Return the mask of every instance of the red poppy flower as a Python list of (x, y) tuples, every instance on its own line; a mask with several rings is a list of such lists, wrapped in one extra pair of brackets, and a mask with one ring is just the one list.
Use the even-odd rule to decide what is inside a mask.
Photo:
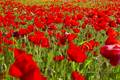
[(54, 58), (54, 61), (60, 61), (64, 60), (65, 57), (62, 55), (57, 55), (59, 56), (54, 56), (53, 60)]
[(84, 17), (80, 14), (77, 14), (77, 19), (80, 20)]
[(76, 33), (79, 33), (80, 31), (80, 29), (76, 28), (75, 28), (72, 30)]
[(54, 32), (51, 30), (47, 30), (47, 31), (50, 37), (51, 36), (52, 36)]
[(22, 77), (23, 75), (21, 71), (14, 65), (11, 65), (10, 70), (9, 68), (10, 75), (14, 76), (15, 77)]
[(26, 20), (32, 20), (32, 16), (26, 16)]
[(58, 33), (57, 32), (56, 37), (59, 41), (57, 43), (59, 46), (64, 45), (65, 45), (67, 39), (67, 35), (63, 33), (63, 34)]
[(4, 37), (3, 39), (2, 39), (5, 44), (14, 45), (16, 43), (12, 40), (10, 40)]
[(2, 22), (3, 20), (3, 16), (0, 15), (0, 23), (1, 21), (0, 26), (4, 25), (3, 24)]
[(57, 29), (56, 25), (51, 25), (47, 28), (50, 30), (56, 30)]
[(72, 26), (79, 26), (79, 22), (78, 22), (75, 20), (71, 20), (70, 22)]
[(72, 34), (67, 34), (68, 38), (67, 36), (68, 42), (72, 42), (76, 37), (77, 39), (77, 34), (76, 34), (70, 33)]
[(10, 75), (16, 77), (21, 79), (19, 80), (31, 80), (29, 79), (34, 80), (46, 80), (46, 79), (41, 73), (39, 70), (38, 66), (37, 66), (36, 62), (33, 61), (32, 56), (33, 55), (27, 54), (26, 53), (26, 52), (19, 49), (14, 49), (15, 62), (10, 66), (9, 73)]
[(50, 47), (49, 42), (50, 41), (46, 38), (41, 38), (41, 45), (42, 47), (49, 48)]
[(69, 57), (71, 60), (79, 63), (83, 63), (86, 59), (87, 57), (85, 53), (85, 51), (81, 50), (80, 46), (75, 45), (74, 43), (70, 43), (69, 48), (68, 47), (67, 53)]
[(110, 21), (109, 25), (111, 26), (109, 27), (117, 27), (117, 25), (115, 21)]
[(23, 21), (18, 24), (24, 25), (27, 24), (27, 23)]
[(87, 23), (84, 22), (82, 25), (83, 30), (85, 28), (86, 28)]
[(120, 18), (117, 18), (117, 24), (120, 24)]
[(47, 80), (46, 77), (45, 77), (40, 73), (39, 69), (35, 69), (31, 70), (28, 74), (23, 76), (22, 78), (21, 76), (21, 80)]
[(72, 79), (73, 80), (85, 80), (85, 77), (81, 74), (76, 71), (73, 71), (71, 75)]
[(34, 26), (32, 25), (28, 25), (27, 29), (28, 33), (32, 32), (34, 30)]
[(109, 36), (105, 42), (106, 45), (115, 44), (120, 44), (120, 41), (118, 40), (113, 36)]
[(9, 32), (8, 32), (5, 37), (7, 38), (11, 38), (12, 36), (13, 30)]
[(108, 30), (106, 32), (107, 35), (110, 36), (115, 37), (119, 34), (112, 28), (108, 28)]
[(23, 28), (20, 28), (18, 32), (19, 34), (19, 35), (23, 36), (28, 34), (29, 33), (27, 29)]
[(19, 56), (25, 54), (25, 51), (24, 51), (20, 49), (15, 48), (13, 49), (14, 53), (14, 57), (15, 59)]
[(66, 16), (64, 22), (66, 26), (71, 26), (71, 17), (70, 16)]
[(23, 21), (25, 19), (25, 15), (20, 15), (19, 18), (20, 19)]
[(100, 51), (101, 55), (108, 59), (109, 59), (109, 60), (111, 64), (111, 65), (115, 66), (119, 64), (120, 64), (120, 45), (118, 44), (115, 44), (111, 45), (106, 45), (102, 47), (101, 47)]
[(62, 18), (57, 17), (56, 19), (55, 17), (55, 22), (58, 23), (62, 23), (63, 22)]
[(45, 27), (43, 23), (42, 23), (38, 17), (35, 17), (34, 19), (34, 23), (38, 29), (39, 28), (40, 28), (44, 29)]
[(90, 40), (89, 42), (86, 42), (82, 44), (81, 49), (88, 51), (92, 51), (94, 48), (95, 47), (99, 45), (99, 43), (94, 40)]

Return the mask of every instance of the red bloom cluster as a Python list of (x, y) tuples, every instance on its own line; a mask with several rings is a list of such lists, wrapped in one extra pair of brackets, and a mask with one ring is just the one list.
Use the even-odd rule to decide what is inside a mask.
[[(73, 6), (72, 2), (71, 4), (67, 3), (60, 5), (62, 6), (56, 5), (46, 5), (42, 6), (38, 5), (24, 5), (11, 0), (7, 0), (5, 1), (0, 1), (1, 10), (0, 17), (0, 30), (1, 28), (0, 35), (0, 53), (4, 53), (7, 52), (7, 49), (12, 50), (11, 46), (12, 47), (16, 47), (16, 45), (17, 45), (23, 48), (27, 48), (28, 50), (28, 43), (25, 41), (29, 41), (28, 40), (34, 44), (43, 48), (49, 48), (44, 50), (47, 50), (45, 51), (41, 51), (44, 53), (48, 52), (52, 50), (61, 50), (61, 51), (63, 55), (60, 55), (56, 54), (53, 58), (54, 61), (61, 61), (65, 59), (66, 57), (70, 59), (72, 61), (74, 61), (78, 63), (84, 63), (87, 58), (86, 52), (89, 51), (94, 54), (97, 54), (97, 50), (93, 49), (99, 45), (100, 44), (93, 39), (96, 39), (96, 35), (92, 35), (92, 29), (88, 30), (89, 26), (95, 29), (96, 32), (102, 30), (106, 31), (106, 34), (108, 37), (105, 42), (105, 46), (104, 46), (100, 49), (101, 51), (101, 55), (108, 59), (113, 66), (120, 64), (120, 43), (119, 36), (119, 32), (116, 31), (115, 28), (119, 28), (120, 22), (120, 9), (118, 8), (109, 7), (109, 9), (101, 10), (102, 9), (92, 8), (82, 8), (79, 6)], [(14, 53), (15, 61), (10, 67), (9, 73), (13, 76), (19, 78), (21, 79), (19, 80), (46, 80), (46, 79), (39, 70), (38, 66), (37, 65), (32, 58), (32, 55), (26, 53), (26, 52), (19, 49), (14, 49)], [(73, 71), (71, 75), (73, 80), (85, 80), (84, 76), (83, 76), (76, 71)], [(79, 46), (76, 44), (79, 44), (80, 39), (85, 42)], [(50, 55), (47, 55), (43, 56), (39, 55), (44, 59), (49, 56)], [(64, 49), (65, 51), (68, 45), (68, 48), (66, 52), (67, 54), (68, 55), (64, 54)], [(105, 36), (105, 34), (100, 32), (100, 36)], [(116, 18), (114, 19), (110, 18), (112, 17)], [(33, 48), (33, 45), (29, 47)], [(6, 51), (4, 51), (4, 48), (6, 48)], [(55, 45), (56, 46), (51, 46), (51, 45)], [(62, 51), (61, 48), (64, 48)]]
[(46, 77), (43, 76), (39, 70), (39, 69), (36, 63), (33, 61), (32, 56), (33, 55), (27, 54), (26, 53), (26, 52), (19, 49), (14, 49), (14, 53), (15, 61), (10, 67), (9, 74), (15, 77), (20, 78), (20, 80), (46, 80)]
[(33, 33), (35, 34), (33, 35), (29, 35), (28, 39), (35, 44), (43, 47), (49, 48), (49, 41), (45, 36), (43, 32), (37, 31)]

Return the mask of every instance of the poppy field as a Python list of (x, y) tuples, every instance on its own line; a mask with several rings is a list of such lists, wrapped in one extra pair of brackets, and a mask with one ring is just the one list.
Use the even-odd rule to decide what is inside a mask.
[(58, 0), (52, 1), (47, 0), (43, 1), (35, 0), (0, 0), (0, 80), (120, 80), (120, 5), (119, 0), (100, 0), (96, 1), (88, 0), (75, 0), (77, 1), (69, 0), (60, 1)]

